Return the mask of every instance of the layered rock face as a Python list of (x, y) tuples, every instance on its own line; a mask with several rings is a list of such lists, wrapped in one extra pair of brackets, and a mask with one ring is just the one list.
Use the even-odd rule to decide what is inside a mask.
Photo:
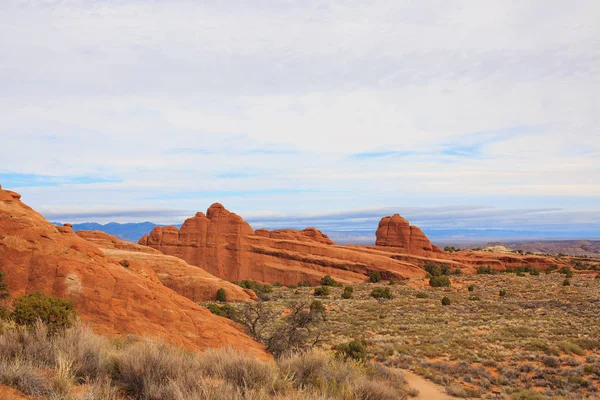
[(215, 301), (217, 291), (221, 288), (225, 290), (228, 301), (249, 301), (258, 299), (253, 291), (245, 289), (217, 277), (198, 267), (190, 265), (180, 258), (169, 256), (149, 247), (125, 241), (101, 231), (78, 231), (77, 235), (98, 246), (109, 260), (120, 263), (125, 260), (129, 265), (129, 269), (135, 271), (148, 278), (155, 279), (167, 287), (196, 302)]
[(6, 273), (5, 280), (13, 297), (36, 291), (72, 299), (82, 320), (89, 324), (97, 333), (111, 335), (132, 334), (162, 339), (169, 343), (193, 349), (228, 346), (262, 358), (269, 358), (261, 346), (239, 330), (231, 321), (215, 316), (189, 299), (164, 286), (150, 275), (146, 278), (137, 272), (108, 259), (100, 248), (75, 234), (69, 226), (55, 227), (32, 209), (20, 201), (20, 195), (6, 190), (0, 190), (0, 270)]
[(206, 215), (200, 212), (185, 221), (180, 230), (171, 226), (154, 228), (149, 235), (146, 235), (140, 239), (139, 244), (151, 247), (159, 250), (165, 254), (178, 257), (215, 275), (233, 281), (245, 279), (238, 267), (243, 264), (241, 253), (244, 237), (248, 235), (254, 235), (254, 230), (239, 216), (226, 210), (221, 204), (215, 203), (207, 211)]
[(303, 241), (314, 242), (331, 245), (336, 244), (326, 235), (319, 230), (311, 227), (312, 228), (306, 228), (302, 231), (289, 229), (283, 229), (270, 231), (264, 228), (256, 230), (255, 233), (258, 236), (274, 239), (279, 239)]
[(404, 251), (411, 254), (420, 254), (424, 252), (442, 252), (439, 248), (433, 245), (421, 230), (421, 229), (415, 226), (411, 226), (408, 221), (398, 214), (392, 216), (388, 216), (381, 219), (376, 232), (376, 246), (382, 246), (393, 247), (406, 250)]
[(293, 284), (307, 280), (315, 284), (325, 275), (335, 276), (339, 281), (347, 283), (366, 281), (371, 271), (375, 270), (392, 279), (401, 279), (426, 275), (423, 271), (414, 265), (382, 255), (377, 255), (361, 252), (341, 246), (335, 246), (329, 238), (316, 229), (309, 228), (302, 231), (286, 230), (269, 231), (261, 229), (254, 232), (248, 223), (239, 216), (226, 210), (221, 204), (215, 203), (205, 213), (199, 213), (185, 221), (180, 230), (174, 227), (157, 227), (140, 239), (139, 244), (157, 249), (166, 254), (178, 257), (215, 275), (231, 281), (238, 281), (248, 279), (271, 283)]

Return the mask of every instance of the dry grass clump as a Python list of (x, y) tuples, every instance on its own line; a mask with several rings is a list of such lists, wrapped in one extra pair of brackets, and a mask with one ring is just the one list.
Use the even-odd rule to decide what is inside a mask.
[(293, 387), (299, 390), (338, 399), (390, 400), (397, 399), (406, 399), (408, 395), (406, 384), (403, 376), (398, 372), (379, 365), (367, 365), (355, 362), (346, 362), (332, 357), (324, 351), (314, 350), (308, 353), (300, 355), (296, 354), (289, 357), (280, 359), (278, 363), (283, 373), (290, 377)]
[(124, 341), (111, 341), (95, 334), (79, 323), (55, 334), (49, 333), (46, 325), (39, 323), (30, 328), (5, 323), (0, 329), (0, 383), (17, 389), (27, 395), (43, 397), (52, 400), (193, 400), (198, 399), (227, 400), (300, 399), (310, 400), (323, 399), (345, 399), (384, 400), (406, 398), (406, 386), (402, 376), (387, 368), (348, 362), (336, 358), (330, 353), (315, 351), (283, 357), (276, 362), (266, 362), (244, 356), (230, 349), (210, 350), (200, 354), (150, 341), (130, 338)]

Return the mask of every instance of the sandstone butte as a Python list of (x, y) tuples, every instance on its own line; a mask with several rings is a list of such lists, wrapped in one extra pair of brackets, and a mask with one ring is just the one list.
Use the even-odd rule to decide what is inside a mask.
[(423, 277), (427, 274), (421, 267), (428, 263), (449, 265), (466, 273), (473, 273), (479, 265), (489, 265), (498, 270), (524, 265), (528, 265), (542, 269), (561, 262), (546, 257), (510, 255), (499, 253), (465, 251), (457, 253), (446, 253), (431, 243), (421, 230), (398, 215), (383, 218), (376, 232), (376, 246), (336, 245), (325, 235), (315, 228), (310, 228), (300, 231), (290, 229), (271, 231), (264, 229), (253, 230), (251, 226), (238, 215), (227, 210), (218, 202), (209, 207), (206, 214), (199, 212), (193, 217), (186, 220), (179, 230), (174, 226), (157, 227), (139, 240), (139, 244), (153, 248), (165, 254), (177, 257), (214, 275), (230, 281), (250, 279), (268, 283), (278, 282), (287, 285), (307, 280), (316, 285), (324, 275), (330, 275), (342, 283), (365, 282), (373, 270), (379, 272), (384, 279), (405, 279), (413, 277)]
[(13, 297), (37, 291), (73, 300), (81, 319), (98, 333), (113, 336), (132, 334), (163, 340), (168, 343), (192, 349), (203, 349), (211, 347), (231, 347), (251, 355), (266, 359), (270, 358), (261, 345), (254, 341), (229, 320), (213, 315), (206, 309), (165, 286), (154, 277), (152, 266), (146, 267), (148, 277), (124, 267), (106, 256), (99, 247), (75, 234), (70, 226), (56, 227), (32, 209), (20, 201), (20, 194), (0, 188), (0, 270), (6, 273), (5, 280)]

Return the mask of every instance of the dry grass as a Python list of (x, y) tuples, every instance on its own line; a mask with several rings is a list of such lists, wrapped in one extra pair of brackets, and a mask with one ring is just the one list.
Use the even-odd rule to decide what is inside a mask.
[(293, 399), (347, 399), (386, 400), (406, 398), (406, 387), (402, 376), (385, 367), (368, 367), (335, 359), (330, 353), (319, 351), (291, 355), (274, 362), (265, 362), (246, 357), (230, 349), (210, 350), (199, 354), (142, 339), (128, 339), (124, 341), (112, 341), (97, 335), (79, 324), (55, 335), (50, 335), (44, 324), (37, 324), (32, 329), (0, 323), (0, 383), (14, 388), (29, 396), (37, 396), (53, 400), (193, 400), (197, 399), (232, 400)]

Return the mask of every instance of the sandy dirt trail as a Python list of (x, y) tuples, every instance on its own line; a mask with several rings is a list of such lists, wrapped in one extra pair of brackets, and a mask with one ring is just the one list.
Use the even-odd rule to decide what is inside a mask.
[(444, 388), (408, 370), (401, 370), (409, 386), (418, 390), (420, 395), (411, 399), (419, 400), (454, 400), (458, 398), (446, 394)]

